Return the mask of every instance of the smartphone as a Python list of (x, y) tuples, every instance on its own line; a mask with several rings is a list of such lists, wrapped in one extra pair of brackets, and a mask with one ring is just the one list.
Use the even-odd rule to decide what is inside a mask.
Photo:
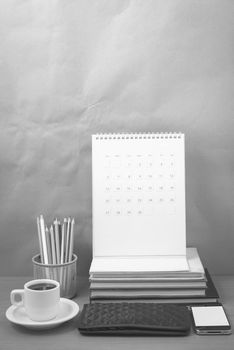
[(196, 306), (191, 306), (191, 310), (193, 318), (193, 325), (196, 333), (200, 335), (213, 335), (230, 334), (232, 333), (231, 326), (224, 309), (222, 305), (218, 305)]

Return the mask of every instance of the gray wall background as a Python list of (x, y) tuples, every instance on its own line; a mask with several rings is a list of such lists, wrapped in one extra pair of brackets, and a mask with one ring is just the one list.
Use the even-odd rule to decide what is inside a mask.
[(186, 135), (186, 169), (187, 245), (197, 247), (204, 264), (214, 273), (234, 273), (234, 210), (233, 162), (234, 140), (233, 136), (234, 52), (233, 41), (234, 25), (234, 2), (226, 0), (168, 0), (153, 1), (101, 0), (97, 1), (77, 0), (1, 0), (0, 5), (0, 239), (0, 275), (32, 275), (31, 257), (38, 251), (36, 216), (42, 212), (49, 223), (55, 217), (74, 216), (76, 220), (75, 239), (75, 250), (79, 257), (79, 273), (87, 276), (91, 257), (92, 234), (91, 189), (91, 134), (99, 132), (183, 131)]

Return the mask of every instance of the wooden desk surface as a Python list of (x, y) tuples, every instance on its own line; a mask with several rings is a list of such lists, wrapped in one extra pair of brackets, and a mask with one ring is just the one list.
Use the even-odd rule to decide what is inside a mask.
[[(5, 311), (10, 305), (10, 301), (9, 297), (11, 289), (23, 288), (24, 283), (32, 278), (29, 277), (0, 277), (0, 303), (1, 307), (0, 320), (0, 350), (19, 350), (23, 349), (46, 350), (63, 350), (67, 349), (74, 350), (92, 349), (96, 350), (135, 349), (133, 350), (142, 349), (160, 349), (187, 350), (191, 349), (198, 350), (216, 350), (234, 350), (234, 334), (227, 336), (198, 336), (191, 331), (191, 335), (184, 337), (115, 337), (82, 336), (78, 331), (76, 327), (77, 317), (57, 328), (45, 331), (34, 331), (13, 324), (8, 321), (5, 316)], [(230, 320), (234, 330), (234, 276), (213, 276), (214, 281), (219, 292), (222, 301)], [(79, 284), (78, 295), (74, 300), (82, 307), (83, 303), (88, 302), (88, 280), (80, 277)]]

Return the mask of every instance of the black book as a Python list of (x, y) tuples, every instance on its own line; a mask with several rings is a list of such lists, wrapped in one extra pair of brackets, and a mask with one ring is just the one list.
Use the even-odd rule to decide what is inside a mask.
[(90, 297), (90, 302), (124, 302), (122, 301), (129, 302), (133, 302), (140, 301), (138, 302), (157, 303), (172, 303), (189, 305), (200, 304), (204, 304), (217, 303), (219, 300), (219, 295), (211, 277), (207, 269), (205, 267), (205, 272), (207, 283), (207, 287), (205, 290), (205, 294), (204, 296), (194, 297), (180, 297), (172, 298), (168, 297), (158, 298), (139, 298), (135, 297), (121, 298), (98, 298), (96, 299), (92, 297)]
[(205, 298), (210, 298), (219, 299), (219, 295), (217, 290), (209, 273), (207, 269), (208, 268), (205, 268), (205, 272), (207, 281), (207, 286)]

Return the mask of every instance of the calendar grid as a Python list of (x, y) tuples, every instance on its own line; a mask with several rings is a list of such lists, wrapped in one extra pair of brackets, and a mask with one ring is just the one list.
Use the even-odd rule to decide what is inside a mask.
[[(93, 136), (93, 219), (94, 253), (102, 256), (104, 251), (120, 255), (124, 254), (128, 247), (132, 254), (156, 253), (168, 255), (173, 250), (172, 242), (174, 242), (175, 255), (185, 252), (185, 201), (184, 156), (184, 135), (180, 133), (153, 133), (133, 134), (99, 134)], [(120, 239), (124, 244), (117, 243), (114, 249), (112, 239)], [(157, 242), (156, 248), (150, 245)], [(159, 238), (159, 233), (163, 236)], [(150, 252), (146, 251), (149, 247)]]

